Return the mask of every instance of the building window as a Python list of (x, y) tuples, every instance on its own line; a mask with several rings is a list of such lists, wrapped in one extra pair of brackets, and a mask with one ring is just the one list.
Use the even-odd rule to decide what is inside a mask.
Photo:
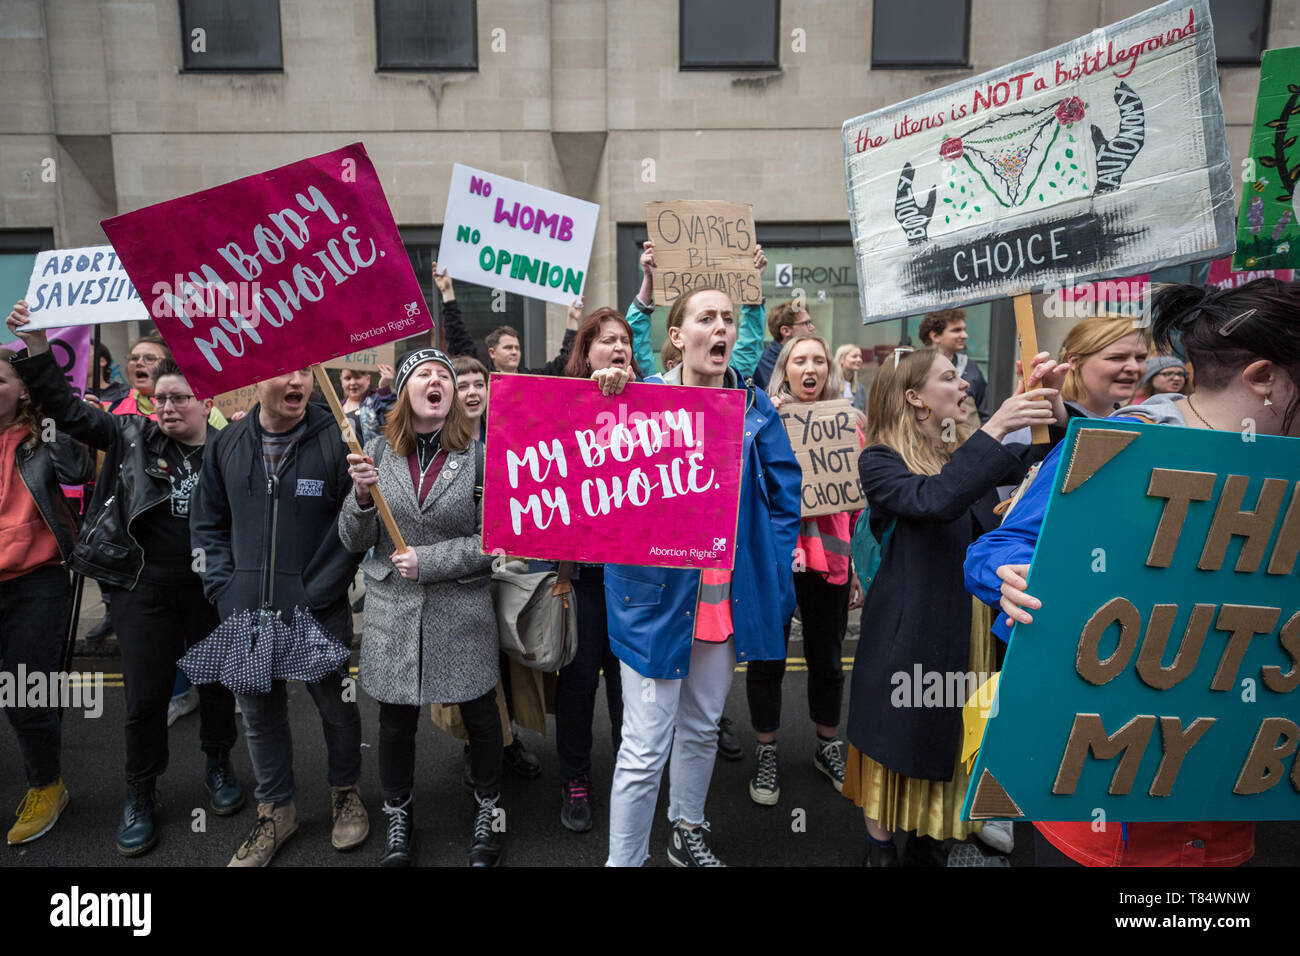
[(679, 57), (681, 69), (729, 70), (779, 69), (779, 0), (679, 0)]
[(968, 44), (970, 17), (970, 0), (875, 0), (873, 13), (872, 68), (904, 68), (969, 67)]
[(478, 70), (476, 0), (376, 0), (375, 7), (377, 47), (377, 70), (472, 71)]
[(283, 70), (279, 0), (181, 0), (181, 15), (183, 70), (188, 71), (252, 72), (279, 72)]
[(1259, 64), (1267, 40), (1270, 3), (1266, 0), (1210, 0), (1211, 20), (1214, 27), (1214, 41), (1218, 64), (1225, 65)]

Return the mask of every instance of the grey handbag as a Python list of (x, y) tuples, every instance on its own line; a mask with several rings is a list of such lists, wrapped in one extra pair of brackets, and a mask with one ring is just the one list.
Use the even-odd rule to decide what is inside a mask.
[(557, 571), (529, 572), (523, 561), (505, 561), (493, 570), (491, 587), (497, 620), (501, 649), (526, 667), (545, 672), (557, 671), (572, 661), (577, 649), (576, 595), (570, 581), (574, 563), (561, 561)]

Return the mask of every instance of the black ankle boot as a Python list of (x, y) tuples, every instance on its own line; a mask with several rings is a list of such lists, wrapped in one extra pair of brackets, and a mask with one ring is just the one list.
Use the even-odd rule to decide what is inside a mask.
[(408, 793), (394, 799), (385, 801), (382, 808), (387, 820), (387, 838), (386, 849), (380, 861), (381, 866), (397, 867), (410, 866), (414, 863), (415, 835), (412, 796)]
[(476, 795), (477, 809), (475, 819), (473, 839), (469, 854), (469, 867), (494, 867), (500, 865), (503, 855), (503, 834), (494, 826), (497, 818), (496, 813), (499, 794), (488, 797)]
[(124, 804), (123, 814), (117, 835), (117, 846), (121, 854), (128, 857), (140, 856), (150, 851), (157, 843), (155, 824), (156, 796), (153, 779), (129, 787)]

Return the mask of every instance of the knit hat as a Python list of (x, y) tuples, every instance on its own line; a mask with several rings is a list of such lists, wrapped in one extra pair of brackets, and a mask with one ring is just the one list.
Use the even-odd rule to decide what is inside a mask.
[(451, 359), (441, 350), (434, 348), (422, 348), (405, 353), (400, 360), (396, 374), (395, 383), (395, 392), (400, 395), (401, 391), (415, 369), (428, 362), (437, 362), (443, 364), (451, 374), (454, 389), (457, 384), (457, 377)]
[(1155, 356), (1147, 360), (1146, 372), (1139, 384), (1140, 388), (1147, 385), (1156, 374), (1166, 369), (1173, 368), (1180, 368), (1186, 370), (1184, 361), (1172, 356)]

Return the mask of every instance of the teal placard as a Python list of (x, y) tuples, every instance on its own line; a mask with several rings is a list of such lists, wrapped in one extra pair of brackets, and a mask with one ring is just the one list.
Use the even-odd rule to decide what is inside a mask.
[[(963, 810), (965, 817), (1068, 821), (1108, 820), (1114, 822), (1300, 820), (1300, 773), (1295, 754), (1300, 722), (1300, 690), (1277, 690), (1300, 680), (1300, 594), (1295, 553), (1300, 531), (1300, 439), (1103, 420), (1074, 419), (1068, 434), (1029, 574), (1029, 592), (1043, 602), (1031, 625), (1017, 625), (1010, 642), (992, 719), (987, 727)], [(1267, 539), (1257, 570), (1236, 570), (1248, 538), (1233, 534), (1218, 569), (1202, 568), (1203, 552), (1224, 492), (1246, 479), (1239, 509), (1254, 510), (1264, 488), (1277, 497), (1274, 521), (1260, 520), (1259, 540)], [(1108, 736), (1136, 719), (1134, 749), (1146, 742), (1128, 793), (1111, 793), (1112, 779), (1130, 751), (1103, 760), (1086, 749), (1075, 785), (1053, 792), (1079, 714), (1097, 714)], [(1166, 796), (1151, 795), (1165, 752), (1163, 718), (1176, 718), (1185, 733), (1198, 717), (1215, 720), (1186, 753)], [(1148, 563), (1169, 499), (1150, 492), (1157, 468), (1155, 491), (1189, 487), (1209, 500), (1191, 500), (1166, 568)], [(1250, 637), (1239, 665), (1221, 664), (1226, 651), (1247, 641), (1218, 626), (1238, 617), (1270, 612), (1224, 611), (1224, 604), (1279, 610), (1270, 630)], [(1163, 690), (1156, 667), (1173, 663), (1197, 604), (1211, 618), (1193, 667), (1189, 640), (1186, 675)], [(1092, 615), (1118, 597), (1130, 602), (1140, 620), (1130, 648), (1108, 613), (1098, 620), (1099, 640), (1091, 655), (1079, 651)], [(1271, 785), (1253, 794), (1233, 792), (1264, 725), (1260, 753), (1278, 746), (1279, 773), (1247, 775)], [(1145, 642), (1163, 629), (1151, 626), (1156, 605), (1176, 605), (1162, 660), (1138, 667)], [(1115, 669), (1086, 680), (1079, 671), (1113, 656)], [(1103, 451), (1129, 443), (1094, 469)], [(1221, 668), (1227, 690), (1211, 689)], [(1200, 473), (1201, 477), (1180, 478), (1172, 472)], [(1140, 732), (1151, 717), (1149, 736)]]

